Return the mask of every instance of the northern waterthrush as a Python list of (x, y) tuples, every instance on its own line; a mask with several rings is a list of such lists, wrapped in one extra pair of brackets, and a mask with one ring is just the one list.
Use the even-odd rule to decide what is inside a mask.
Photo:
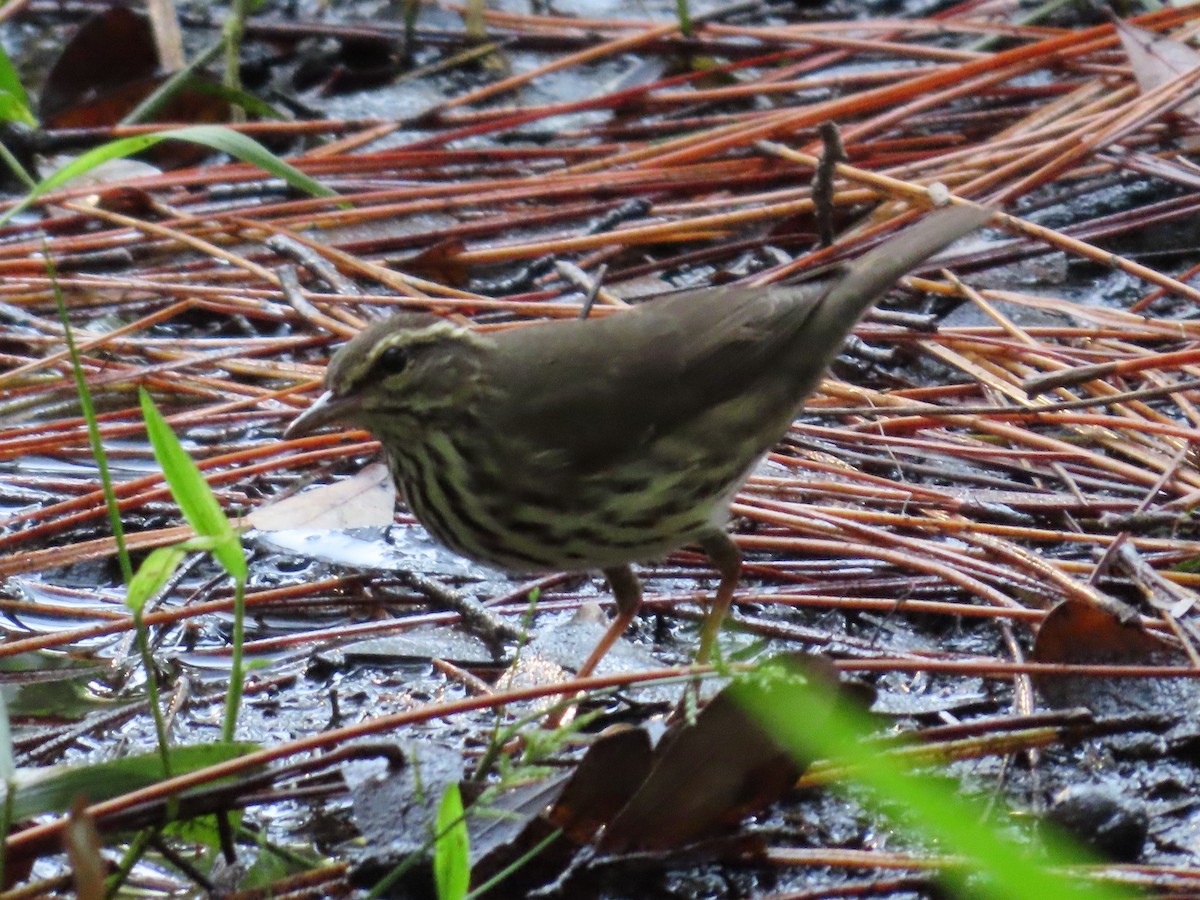
[(661, 557), (686, 544), (698, 544), (722, 575), (702, 631), (698, 660), (707, 661), (739, 578), (741, 555), (724, 528), (732, 499), (757, 462), (784, 434), (860, 316), (906, 272), (989, 218), (983, 209), (960, 206), (938, 212), (862, 256), (836, 278), (793, 286), (727, 286), (685, 291), (601, 318), (550, 321), (483, 334), (430, 314), (404, 312), (370, 325), (338, 351), (327, 368), (325, 393), (285, 431), (290, 439), (335, 421), (365, 427), (382, 442), (392, 473), (412, 513), (442, 544), (473, 560), (516, 572), (603, 570), (619, 612), (579, 673), (588, 674), (627, 627), (641, 604), (641, 585), (630, 564)]

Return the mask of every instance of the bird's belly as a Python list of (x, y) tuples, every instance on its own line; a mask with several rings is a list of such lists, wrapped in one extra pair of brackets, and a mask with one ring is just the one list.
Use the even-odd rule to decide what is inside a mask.
[(445, 447), (421, 460), (393, 460), (393, 474), (412, 513), (441, 544), (472, 560), (513, 572), (572, 571), (594, 570), (659, 558), (725, 524), (729, 503), (762, 450), (748, 447), (746, 453), (723, 453), (687, 466), (664, 466), (660, 460), (644, 458), (583, 476), (565, 477), (560, 471), (540, 478), (532, 461), (523, 478), (481, 480), (465, 473), (457, 455)]

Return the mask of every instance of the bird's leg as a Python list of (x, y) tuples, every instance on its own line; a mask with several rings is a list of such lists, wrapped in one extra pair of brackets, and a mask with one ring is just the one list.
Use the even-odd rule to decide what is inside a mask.
[(740, 551), (730, 536), (724, 530), (717, 530), (702, 538), (698, 543), (721, 576), (715, 599), (709, 608), (702, 626), (700, 644), (696, 657), (697, 663), (704, 664), (709, 662), (721, 626), (731, 606), (735, 589), (739, 583), (742, 559)]
[(636, 615), (641, 605), (642, 595), (640, 581), (628, 564), (603, 570), (617, 606), (617, 614), (601, 639), (577, 673), (580, 678), (590, 675), (615, 642), (622, 636)]
[[(640, 581), (630, 566), (624, 565), (603, 570), (617, 606), (617, 614), (591, 653), (576, 673), (576, 678), (585, 678), (591, 675), (602, 659), (625, 631), (636, 615), (641, 605), (642, 595)], [(567, 719), (574, 716), (573, 708), (584, 696), (581, 692), (574, 700), (551, 713), (543, 724), (546, 729), (557, 729)]]

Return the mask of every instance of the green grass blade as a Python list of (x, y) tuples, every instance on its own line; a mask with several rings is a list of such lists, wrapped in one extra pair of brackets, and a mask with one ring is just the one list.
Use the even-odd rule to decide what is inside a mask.
[(147, 431), (154, 453), (173, 496), (185, 518), (199, 536), (213, 538), (212, 554), (235, 581), (244, 582), (248, 574), (248, 567), (238, 534), (224, 514), (215, 496), (192, 459), (188, 455), (144, 388), (140, 388), (139, 394)]
[(226, 741), (231, 741), (235, 732), (244, 678), (243, 651), (246, 583), (248, 575), (248, 567), (240, 537), (222, 511), (219, 504), (195, 463), (188, 455), (144, 388), (139, 388), (139, 395), (149, 438), (168, 485), (185, 518), (200, 537), (212, 540), (210, 552), (235, 581), (234, 614), (230, 682), (227, 697), (223, 736)]
[(178, 544), (156, 548), (144, 559), (127, 587), (126, 605), (136, 616), (141, 613), (146, 602), (163, 588), (189, 552), (203, 551), (210, 552), (217, 546), (218, 541), (211, 538), (195, 538)]
[(31, 110), (29, 98), (16, 70), (7, 54), (0, 46), (0, 120), (21, 122), (26, 125), (37, 126), (37, 121)]
[(206, 146), (257, 166), (282, 179), (295, 188), (316, 196), (336, 196), (334, 192), (282, 160), (250, 137), (224, 127), (203, 125), (170, 130), (115, 140), (84, 153), (45, 178), (20, 202), (0, 217), (0, 224), (4, 224), (42, 196), (112, 159), (127, 157), (167, 140), (179, 140)]
[[(161, 774), (156, 755), (147, 753), (94, 763), (18, 769), (14, 779), (13, 802), (13, 816), (19, 821), (45, 814), (66, 812), (79, 794), (86, 794), (90, 802), (96, 803), (159, 782)], [(258, 749), (258, 745), (247, 743), (208, 743), (191, 746), (177, 747), (170, 750), (171, 770), (179, 775), (231, 760)]]
[(825, 757), (853, 767), (855, 782), (872, 790), (876, 799), (903, 809), (904, 815), (926, 838), (934, 840), (942, 851), (964, 857), (975, 877), (967, 871), (947, 870), (943, 876), (961, 896), (993, 900), (1027, 900), (1034, 897), (1067, 900), (1118, 900), (1129, 896), (1106, 884), (1081, 882), (1059, 871), (1062, 867), (1092, 862), (1082, 850), (1043, 826), (1038, 850), (1019, 846), (987, 822), (983, 805), (961, 795), (951, 781), (911, 770), (873, 745), (869, 739), (876, 729), (867, 715), (846, 701), (829, 702), (827, 685), (799, 674), (794, 668), (774, 665), (736, 684), (736, 697), (784, 746), (801, 758)]
[(223, 41), (218, 41), (196, 55), (182, 70), (175, 72), (146, 97), (129, 113), (119, 123), (125, 125), (139, 124), (151, 119), (192, 80), (193, 76), (219, 55), (224, 47)]
[(143, 610), (145, 603), (161, 589), (175, 572), (188, 553), (181, 545), (171, 545), (157, 548), (150, 553), (136, 571), (127, 588), (126, 604), (134, 613), (139, 613)]
[(82, 368), (63, 296), (57, 281), (57, 273), (47, 248), (43, 246), (45, 254), (47, 271), (50, 279), (60, 321), (62, 325), (81, 411), (86, 424), (90, 448), (99, 473), (107, 510), (116, 545), (118, 560), (124, 582), (128, 584), (133, 578), (132, 565), (126, 548), (119, 506), (111, 478), (90, 392)]
[(0, 161), (6, 166), (16, 179), (22, 183), (28, 189), (32, 189), (35, 184), (33, 177), (28, 173), (19, 160), (3, 143), (0, 143)]
[(466, 897), (470, 880), (469, 839), (459, 785), (452, 782), (446, 787), (439, 805), (435, 826), (437, 836), (434, 843), (434, 872), (438, 900), (462, 900)]

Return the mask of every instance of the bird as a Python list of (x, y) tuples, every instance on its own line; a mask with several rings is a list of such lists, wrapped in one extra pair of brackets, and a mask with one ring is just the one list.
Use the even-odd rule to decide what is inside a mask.
[(599, 318), (547, 320), (484, 333), (432, 312), (403, 311), (369, 325), (339, 349), (327, 365), (323, 394), (284, 431), (289, 440), (335, 423), (365, 428), (379, 440), (394, 480), (411, 513), (441, 544), (476, 562), (515, 573), (602, 571), (615, 599), (616, 615), (576, 675), (588, 676), (635, 618), (643, 598), (634, 564), (659, 559), (686, 545), (698, 545), (721, 576), (702, 626), (696, 661), (708, 663), (740, 578), (741, 553), (726, 529), (732, 499), (763, 456), (783, 437), (860, 317), (908, 271), (988, 221), (990, 210), (962, 202), (935, 212), (868, 251), (833, 277), (792, 285), (727, 285), (679, 291)]

